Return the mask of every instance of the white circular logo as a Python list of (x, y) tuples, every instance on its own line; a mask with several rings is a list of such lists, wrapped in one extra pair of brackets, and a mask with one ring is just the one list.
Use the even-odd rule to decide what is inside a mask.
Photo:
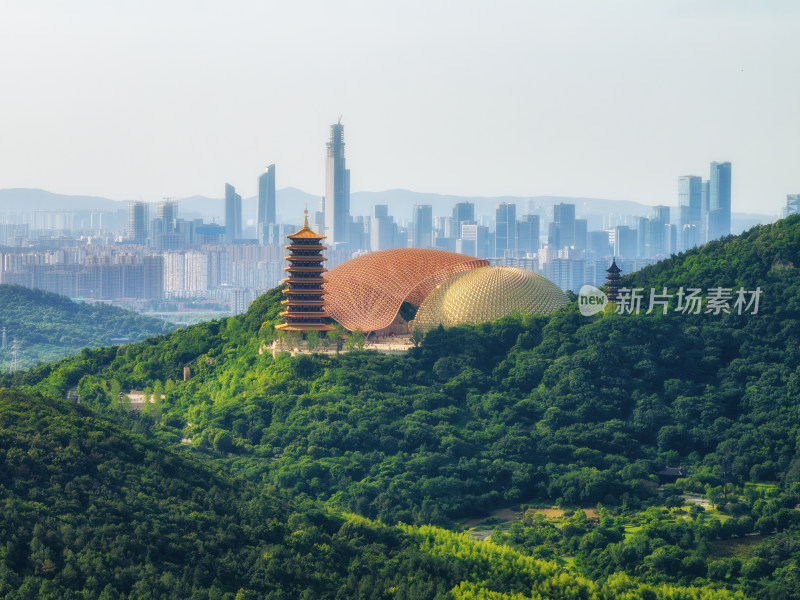
[(578, 306), (582, 315), (587, 316), (591, 316), (603, 311), (609, 300), (602, 291), (591, 285), (585, 285), (580, 288), (578, 299)]

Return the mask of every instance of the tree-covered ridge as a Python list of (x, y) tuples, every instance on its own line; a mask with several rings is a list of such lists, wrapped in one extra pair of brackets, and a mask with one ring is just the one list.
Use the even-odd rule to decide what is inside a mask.
[(512, 548), (480, 543), (437, 528), (390, 527), (355, 516), (339, 516), (287, 501), (275, 488), (253, 486), (225, 475), (206, 463), (166, 449), (160, 441), (133, 434), (86, 409), (64, 402), (0, 389), (0, 540), (0, 596), (10, 599), (168, 599), (227, 600), (316, 598), (355, 599), (542, 598), (570, 600), (652, 597), (726, 599), (740, 596), (702, 586), (677, 589), (668, 586), (643, 584), (624, 577), (599, 584), (555, 563), (532, 559)]
[(164, 449), (159, 443), (134, 435), (80, 407), (0, 389), (0, 540), (0, 597), (12, 599), (128, 598), (132, 599), (189, 598), (205, 599), (280, 598), (356, 598), (367, 580), (376, 586), (367, 597), (382, 598), (390, 587), (409, 598), (434, 597), (402, 593), (455, 585), (454, 574), (440, 571), (440, 561), (426, 556), (399, 532), (289, 504), (271, 489), (257, 489), (212, 470), (208, 465)]
[[(182, 426), (198, 447), (212, 447), (223, 430), (232, 438), (224, 450), (235, 450), (234, 462), (247, 473), (319, 499), (334, 499), (340, 507), (388, 520), (436, 520), (509, 502), (538, 498), (575, 504), (614, 500), (635, 502), (648, 495), (649, 474), (668, 464), (688, 463), (711, 479), (724, 457), (735, 477), (759, 480), (794, 475), (797, 417), (793, 412), (798, 354), (774, 349), (797, 347), (797, 322), (784, 307), (778, 317), (766, 302), (758, 315), (614, 315), (587, 321), (572, 308), (548, 318), (508, 318), (495, 323), (432, 331), (421, 348), (402, 358), (356, 353), (334, 357), (276, 357), (259, 353), (279, 309), (277, 289), (258, 300), (246, 315), (201, 325), (125, 348), (91, 352), (13, 379), (58, 394), (78, 383), (84, 400), (102, 407), (110, 404), (109, 381), (116, 380), (123, 389), (167, 387), (164, 422)], [(797, 218), (749, 232), (758, 247), (771, 248), (769, 239), (796, 239)], [(783, 268), (778, 283), (769, 277), (742, 283), (761, 285), (767, 298), (796, 284), (796, 270)], [(737, 239), (715, 245), (722, 262), (736, 262)], [(195, 375), (188, 383), (176, 382), (187, 364)], [(678, 258), (670, 280), (680, 284)], [(747, 267), (745, 272), (763, 273), (763, 269)], [(747, 255), (759, 261), (766, 253)], [(681, 275), (697, 277), (694, 269)]]
[(47, 292), (14, 285), (0, 285), (0, 328), (6, 327), (8, 347), (2, 350), (1, 363), (8, 367), (11, 360), (11, 346), (13, 339), (19, 342), (18, 366), (23, 369), (39, 363), (53, 361), (78, 352), (85, 347), (98, 347), (114, 345), (116, 338), (136, 341), (173, 331), (175, 327), (161, 320), (139, 315), (131, 311), (103, 304), (76, 303), (65, 297)]

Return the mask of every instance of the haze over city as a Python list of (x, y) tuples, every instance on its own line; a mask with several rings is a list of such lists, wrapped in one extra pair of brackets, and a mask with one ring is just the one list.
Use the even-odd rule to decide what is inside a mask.
[(679, 175), (707, 175), (710, 160), (734, 163), (732, 209), (777, 214), (790, 193), (799, 192), (798, 156), (800, 79), (800, 51), (796, 45), (800, 6), (791, 2), (655, 2), (584, 2), (556, 5), (535, 2), (370, 4), (366, 2), (281, 4), (277, 3), (84, 2), (5, 3), (0, 24), (0, 76), (4, 82), (0, 188), (33, 187), (64, 193), (150, 201), (195, 195), (221, 197), (225, 181), (233, 183), (246, 197), (255, 194), (255, 177), (267, 164), (277, 164), (278, 188), (291, 186), (322, 196), (325, 186), (323, 137), (340, 114), (347, 129), (347, 158), (353, 191), (399, 188), (459, 195), (552, 195), (598, 197), (675, 205)]

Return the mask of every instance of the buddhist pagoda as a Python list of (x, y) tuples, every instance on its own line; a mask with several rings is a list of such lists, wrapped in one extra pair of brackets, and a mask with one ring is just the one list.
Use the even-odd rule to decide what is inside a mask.
[(621, 269), (616, 264), (614, 257), (612, 260), (612, 265), (607, 269), (606, 294), (609, 302), (617, 302)]
[(281, 303), (287, 308), (279, 314), (286, 321), (276, 326), (277, 330), (306, 332), (311, 330), (328, 331), (335, 329), (330, 323), (330, 317), (325, 308), (323, 282), (323, 273), (327, 271), (321, 264), (328, 259), (322, 256), (322, 251), (327, 248), (320, 243), (326, 236), (318, 234), (311, 230), (308, 224), (308, 212), (306, 208), (303, 227), (297, 233), (286, 235), (292, 242), (284, 247), (291, 252), (285, 259), (289, 262), (289, 266), (283, 269), (289, 273), (283, 281), (288, 287), (282, 291), (287, 297)]

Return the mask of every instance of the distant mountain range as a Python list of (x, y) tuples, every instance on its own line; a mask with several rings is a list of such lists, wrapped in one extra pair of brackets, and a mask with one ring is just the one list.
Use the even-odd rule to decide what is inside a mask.
[[(351, 194), (351, 215), (370, 215), (375, 204), (388, 204), (390, 213), (398, 219), (410, 219), (415, 204), (431, 204), (435, 216), (450, 215), (454, 202), (473, 202), (477, 216), (493, 216), (495, 207), (500, 202), (516, 203), (518, 216), (530, 209), (533, 213), (548, 217), (552, 214), (551, 205), (561, 202), (575, 203), (577, 216), (588, 219), (589, 230), (603, 227), (602, 217), (611, 213), (624, 216), (651, 216), (653, 206), (631, 201), (595, 198), (556, 196), (505, 196), (491, 197), (446, 195), (395, 189), (378, 192), (355, 192)], [(57, 194), (39, 189), (16, 188), (0, 190), (0, 212), (27, 212), (33, 210), (83, 210), (111, 212), (126, 209), (127, 201), (116, 201), (101, 197)], [(320, 209), (320, 197), (290, 186), (277, 191), (277, 210), (279, 222), (302, 222), (302, 210), (307, 206), (311, 213)], [(224, 223), (224, 199), (200, 196), (177, 199), (180, 216)], [(738, 233), (754, 225), (773, 222), (778, 216), (769, 214), (733, 212), (732, 217), (732, 233)], [(243, 198), (243, 220), (255, 222), (257, 209), (255, 196)]]

